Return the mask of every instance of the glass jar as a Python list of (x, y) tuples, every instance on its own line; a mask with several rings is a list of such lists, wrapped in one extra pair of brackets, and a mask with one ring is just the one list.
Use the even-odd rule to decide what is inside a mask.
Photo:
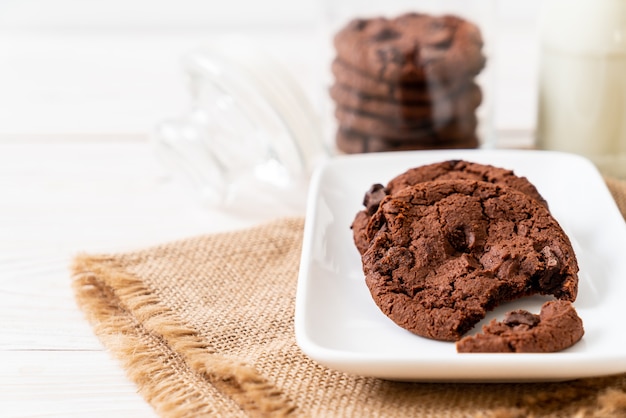
[(245, 39), (237, 40), (230, 39), (227, 44), (216, 44), (187, 54), (183, 60), (183, 67), (191, 98), (191, 108), (179, 119), (164, 121), (157, 126), (154, 138), (158, 156), (171, 168), (175, 177), (182, 178), (195, 189), (203, 203), (214, 206), (228, 206), (242, 196), (279, 199), (284, 206), (303, 207), (309, 177), (316, 166), (330, 155), (324, 143), (318, 117), (298, 84), (283, 66), (266, 51)]
[(626, 178), (626, 0), (546, 0), (543, 5), (540, 21), (540, 58), (537, 144), (539, 148), (577, 153), (590, 158), (603, 173)]
[(325, 6), (326, 78), (325, 82), (331, 98), (324, 113), (327, 118), (327, 137), (333, 138), (337, 150), (346, 153), (429, 149), (489, 147), (496, 144), (492, 120), (493, 66), (495, 3), (487, 0), (448, 0), (328, 1)]

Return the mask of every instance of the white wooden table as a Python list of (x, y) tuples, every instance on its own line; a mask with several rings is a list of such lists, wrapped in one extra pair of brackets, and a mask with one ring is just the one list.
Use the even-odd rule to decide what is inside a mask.
[(78, 141), (69, 141), (0, 143), (0, 417), (54, 416), (63, 417), (130, 417), (153, 416), (152, 410), (141, 398), (116, 361), (104, 350), (76, 305), (72, 294), (69, 266), (74, 255), (80, 252), (124, 251), (200, 234), (248, 226), (276, 216), (300, 214), (299, 210), (268, 204), (254, 217), (200, 206), (194, 195), (167, 177), (156, 160), (149, 142), (140, 138), (114, 141), (96, 141), (86, 137)]

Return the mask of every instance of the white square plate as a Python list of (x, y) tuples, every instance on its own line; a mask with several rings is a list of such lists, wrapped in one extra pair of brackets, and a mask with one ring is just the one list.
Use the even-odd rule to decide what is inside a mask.
[[(600, 174), (588, 160), (574, 155), (544, 151), (496, 150), (449, 150), (355, 155), (335, 158), (319, 169), (313, 177), (309, 196), (296, 301), (295, 328), (297, 342), (305, 354), (327, 367), (354, 374), (399, 380), (517, 381), (559, 380), (626, 372), (626, 330), (624, 326), (626, 299), (626, 225)], [(350, 225), (361, 204), (364, 193), (374, 183), (386, 184), (390, 179), (412, 167), (450, 159), (460, 159), (512, 169), (517, 174), (529, 178), (548, 202), (552, 213), (570, 237), (579, 262), (579, 291), (575, 306), (584, 323), (585, 333), (583, 339), (572, 347), (559, 353), (537, 354), (458, 354), (453, 343), (436, 341), (416, 336), (398, 327), (380, 311), (374, 303), (365, 284), (359, 255), (353, 243)], [(506, 304), (496, 309), (474, 329), (495, 317), (501, 318), (508, 310), (524, 308), (536, 313), (548, 298), (535, 296)]]

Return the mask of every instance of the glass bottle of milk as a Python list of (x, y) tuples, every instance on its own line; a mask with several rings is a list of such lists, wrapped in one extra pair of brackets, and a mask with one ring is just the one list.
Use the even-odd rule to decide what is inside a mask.
[(540, 21), (540, 58), (537, 144), (539, 148), (577, 153), (590, 158), (603, 173), (626, 178), (626, 0), (544, 0)]

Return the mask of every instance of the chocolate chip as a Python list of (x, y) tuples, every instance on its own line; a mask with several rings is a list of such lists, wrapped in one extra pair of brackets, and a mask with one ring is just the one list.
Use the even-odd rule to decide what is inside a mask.
[(368, 25), (368, 21), (363, 19), (354, 19), (350, 24), (351, 29), (355, 30), (356, 31), (362, 31)]
[(549, 246), (545, 246), (540, 252), (543, 259), (544, 265), (544, 270), (539, 273), (538, 281), (540, 286), (551, 288), (557, 284), (561, 267), (561, 264), (557, 255)]
[(507, 314), (503, 321), (504, 324), (511, 327), (518, 325), (527, 325), (532, 328), (537, 325), (540, 321), (539, 316), (531, 313), (525, 310), (517, 310), (507, 313)]
[(397, 64), (401, 64), (405, 62), (405, 57), (400, 49), (394, 46), (389, 46), (380, 48), (376, 52), (378, 57), (383, 63), (387, 63), (392, 62)]
[(544, 261), (547, 269), (551, 269), (556, 268), (558, 269), (559, 265), (560, 264), (558, 259), (552, 250), (549, 246), (545, 246), (542, 250), (541, 253), (544, 258)]
[(458, 225), (453, 230), (448, 230), (446, 234), (446, 238), (451, 246), (458, 252), (464, 253), (468, 253), (478, 245), (480, 245), (477, 239), (476, 233), (473, 227), (469, 225), (464, 226)]
[[(458, 252), (467, 252), (469, 247), (468, 238), (465, 233), (463, 227), (458, 227), (448, 232), (446, 237), (451, 246)], [(473, 235), (472, 238), (473, 241)]]
[(370, 188), (366, 193), (363, 200), (363, 204), (366, 208), (368, 215), (373, 215), (378, 208), (380, 203), (387, 195), (383, 185), (381, 184), (373, 184)]
[(392, 40), (396, 39), (400, 37), (401, 37), (401, 33), (397, 31), (390, 28), (384, 28), (372, 36), (372, 40), (375, 41), (380, 42)]
[(399, 64), (399, 65), (403, 64), (405, 59), (402, 53), (398, 48), (394, 46), (386, 45), (376, 50), (377, 57), (381, 64), (379, 73), (379, 77), (382, 78), (386, 71), (389, 64), (392, 63)]

